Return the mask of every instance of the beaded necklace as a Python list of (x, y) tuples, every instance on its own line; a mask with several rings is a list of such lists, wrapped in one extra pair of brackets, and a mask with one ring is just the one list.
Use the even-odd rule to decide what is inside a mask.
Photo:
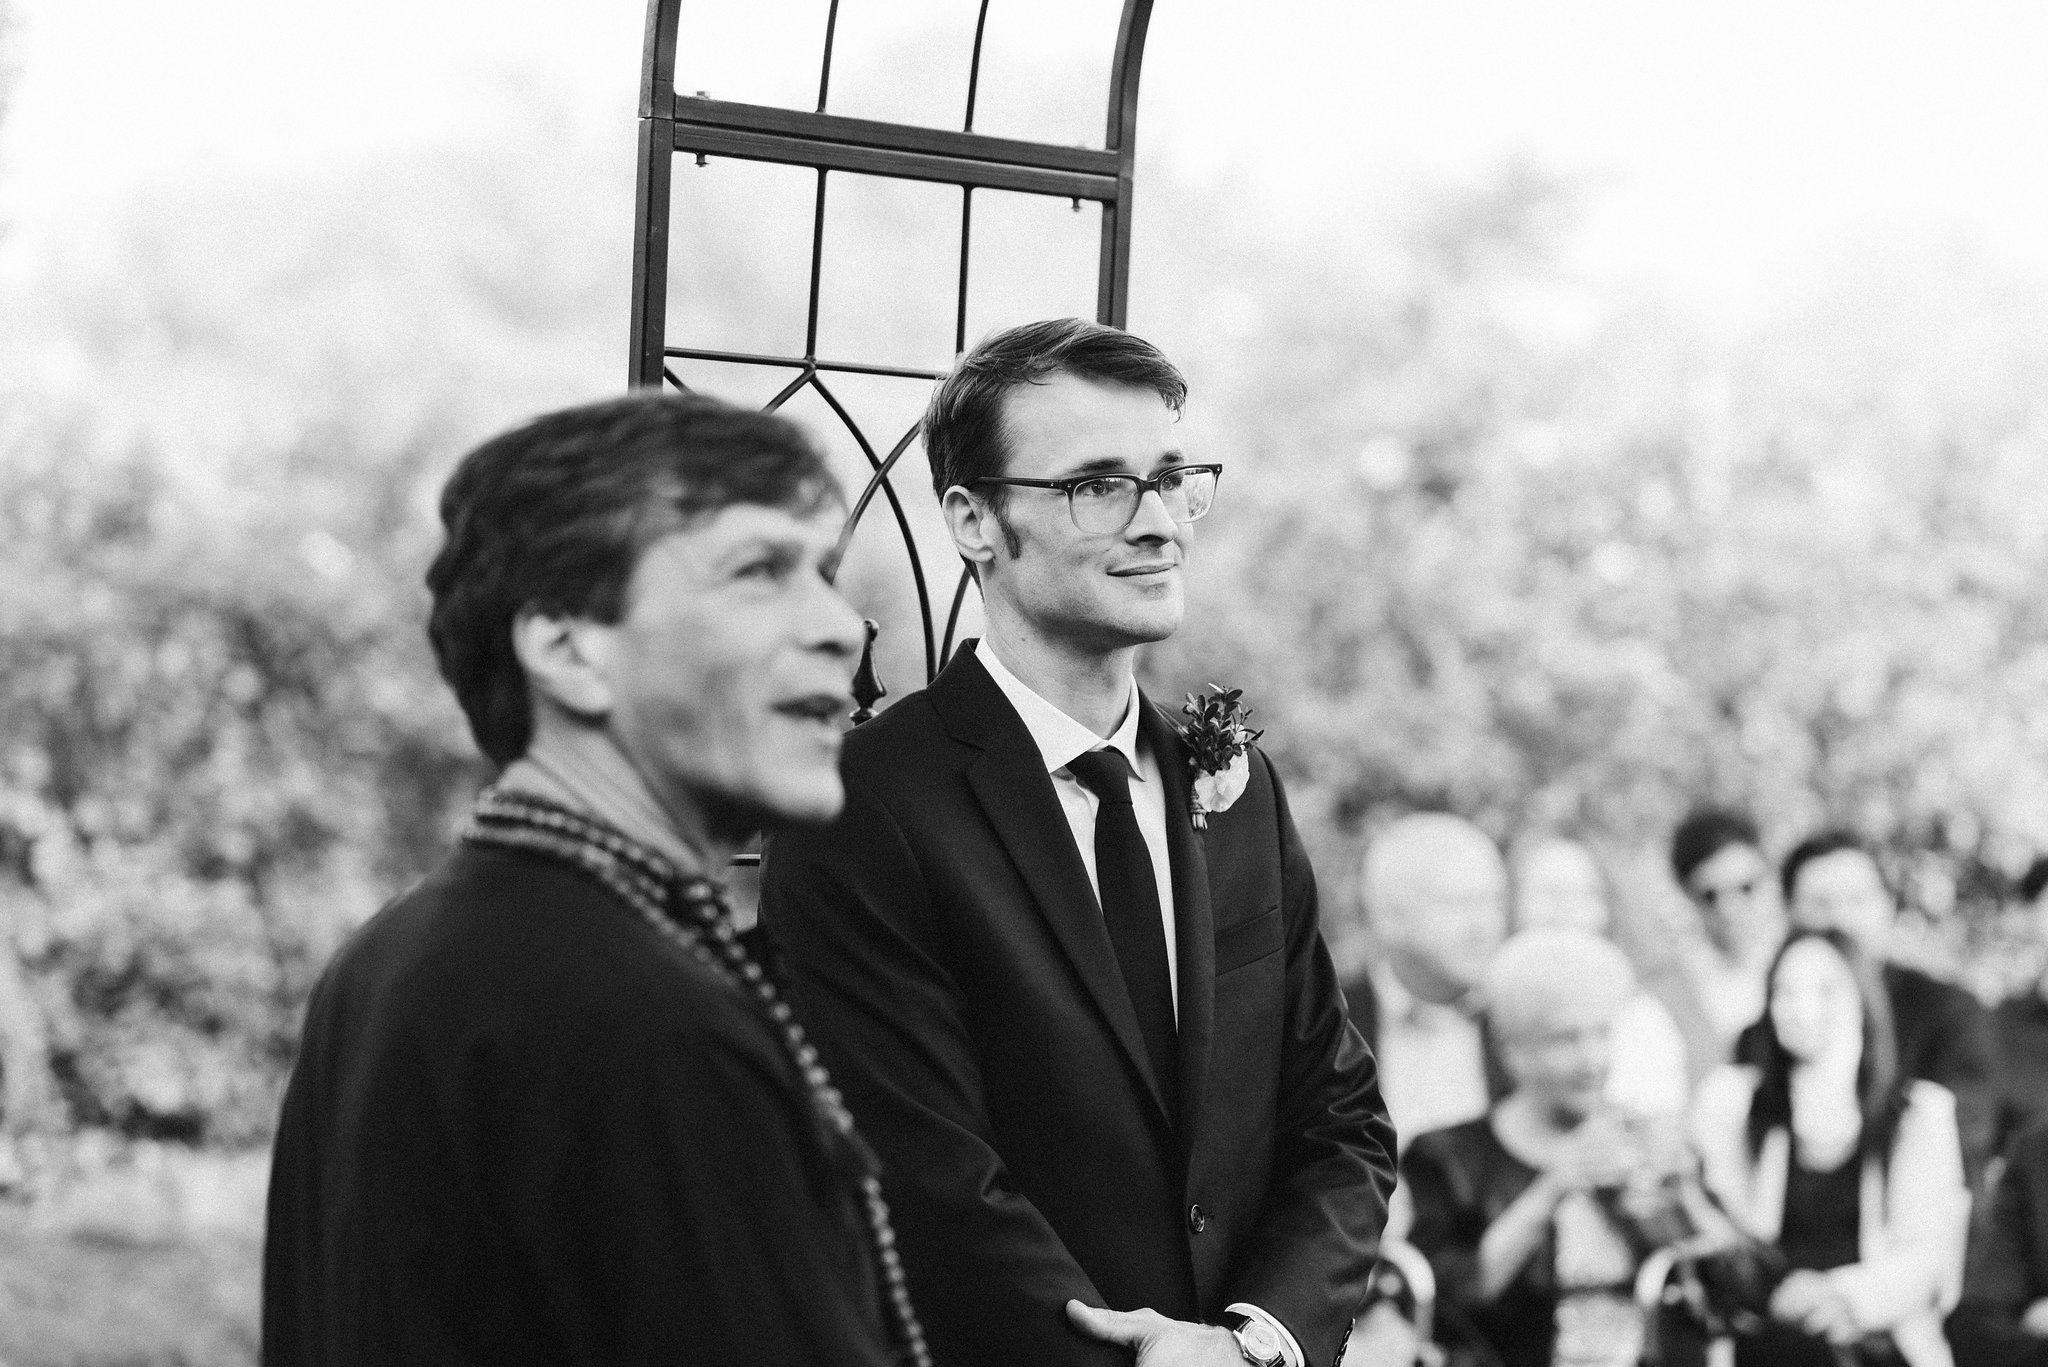
[(682, 875), (668, 859), (599, 821), (538, 797), (491, 788), (479, 796), (464, 841), (536, 852), (568, 862), (596, 877), (656, 932), (731, 983), (759, 1007), (776, 1029), (778, 1040), (804, 1080), (823, 1130), (852, 1161), (837, 1164), (854, 1180), (862, 1198), (901, 1353), (912, 1367), (932, 1367), (921, 1325), (913, 1307), (872, 1153), (859, 1135), (852, 1116), (776, 982), (751, 953), (735, 927), (724, 889), (709, 879)]

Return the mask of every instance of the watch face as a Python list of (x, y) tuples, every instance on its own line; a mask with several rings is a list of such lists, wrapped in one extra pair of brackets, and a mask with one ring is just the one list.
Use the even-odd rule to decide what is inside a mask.
[(1240, 1343), (1248, 1355), (1260, 1362), (1275, 1363), (1283, 1359), (1282, 1344), (1276, 1331), (1262, 1321), (1247, 1318), (1238, 1331)]

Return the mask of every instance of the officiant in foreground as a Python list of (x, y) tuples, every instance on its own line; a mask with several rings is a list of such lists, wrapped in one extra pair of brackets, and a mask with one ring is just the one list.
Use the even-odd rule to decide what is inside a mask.
[(1154, 347), (1122, 331), (1065, 319), (1003, 331), (965, 355), (931, 401), (922, 432), (952, 543), (979, 578), (987, 635), (959, 651), (935, 680), (847, 738), (847, 809), (835, 824), (778, 834), (764, 860), (763, 919), (789, 958), (798, 1003), (883, 1164), (908, 1276), (938, 1361), (986, 1367), (1145, 1367), (1331, 1367), (1365, 1291), (1393, 1177), (1394, 1146), (1369, 1049), (1350, 1023), (1318, 925), (1316, 884), (1276, 774), (1244, 725), (1243, 699), (1212, 697), (1186, 736), (1135, 684), (1136, 650), (1179, 628), (1193, 525), (1214, 503), (1220, 467), (1188, 459), (1175, 427), (1187, 387)]
[(756, 948), (735, 932), (719, 879), (736, 848), (763, 826), (831, 819), (843, 802), (836, 761), (862, 624), (829, 583), (844, 505), (818, 454), (789, 422), (696, 397), (637, 396), (554, 414), (490, 441), (463, 460), (441, 498), (446, 541), (430, 572), (432, 646), (483, 751), (501, 770), (451, 854), (346, 943), (315, 990), (278, 1130), (265, 1255), (262, 1360), (270, 1367), (415, 1363), (883, 1367), (928, 1364), (868, 1150)]

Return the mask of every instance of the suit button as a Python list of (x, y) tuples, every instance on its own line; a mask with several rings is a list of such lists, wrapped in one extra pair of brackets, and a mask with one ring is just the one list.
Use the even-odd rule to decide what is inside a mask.
[(1209, 1214), (1198, 1203), (1190, 1206), (1187, 1217), (1187, 1223), (1191, 1233), (1198, 1235), (1204, 1232), (1208, 1226), (1209, 1220)]

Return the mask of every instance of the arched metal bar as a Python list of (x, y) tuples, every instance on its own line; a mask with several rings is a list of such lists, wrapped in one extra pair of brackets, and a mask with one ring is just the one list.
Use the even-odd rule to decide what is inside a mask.
[(960, 579), (956, 587), (947, 619), (940, 649), (939, 663), (942, 668), (950, 659), (953, 653), (955, 637), (959, 616), (969, 583), (978, 582), (971, 568), (963, 563)]
[[(903, 540), (914, 580), (924, 647), (927, 680), (937, 676), (937, 647), (929, 592), (918, 548), (905, 510), (888, 477), (889, 472), (877, 455), (860, 426), (820, 378), (814, 375), (810, 382), (856, 440), (874, 472), (869, 485), (878, 484), (890, 505)], [(854, 519), (850, 516), (848, 529), (842, 531), (841, 547), (850, 542)], [(908, 444), (907, 438), (892, 453), (891, 461), (899, 457)], [(864, 492), (863, 505), (868, 500)]]
[(822, 54), (819, 90), (816, 108), (816, 112), (822, 114), (826, 111), (832, 63), (836, 38), (836, 24), (840, 0), (830, 0)]
[(1139, 83), (1152, 0), (1125, 0), (1112, 65), (1104, 148), (1117, 156), (1119, 192), (1115, 198), (1103, 203), (1102, 242), (1099, 258), (1097, 321), (1120, 328), (1126, 325), (1128, 299), (1135, 156), (1135, 138)]
[(806, 327), (805, 360), (815, 358), (817, 351), (817, 337), (821, 295), (827, 183), (828, 171), (821, 167), (817, 172), (814, 200), (814, 216)]
[(980, 0), (971, 58), (970, 72), (963, 131), (971, 133), (973, 129), (978, 93), (979, 74), (983, 50), (985, 30), (990, 0)]
[(971, 239), (973, 186), (962, 187), (961, 223), (956, 302), (955, 340), (955, 356), (964, 354), (966, 347), (966, 334), (971, 256)]
[(865, 363), (735, 352), (714, 349), (672, 346), (664, 348), (664, 356), (759, 366), (780, 367), (909, 379), (938, 380), (944, 378), (944, 372), (929, 369)]
[[(989, 2), (979, 0), (965, 117), (960, 132), (827, 114), (839, 0), (828, 6), (816, 110), (781, 108), (676, 95), (674, 77), (681, 0), (649, 0), (640, 88), (629, 384), (686, 387), (668, 362), (672, 359), (787, 367), (798, 373), (768, 406), (779, 407), (810, 383), (853, 433), (875, 473), (842, 537), (849, 540), (877, 488), (888, 496), (917, 585), (928, 678), (951, 651), (966, 587), (957, 585), (940, 646), (920, 554), (889, 474), (914, 435), (907, 434), (884, 462), (822, 380), (830, 372), (937, 381), (942, 372), (855, 359), (829, 360), (817, 356), (820, 299), (825, 285), (824, 234), (829, 171), (957, 185), (963, 190), (954, 352), (965, 349), (975, 190), (988, 189), (1093, 201), (1102, 206), (1096, 314), (1099, 321), (1122, 327), (1127, 313), (1137, 96), (1152, 0), (1124, 0), (1112, 59), (1104, 148), (1091, 150), (974, 133)], [(775, 356), (669, 344), (666, 333), (673, 158), (680, 153), (807, 167), (817, 173), (804, 355)]]
[(889, 454), (874, 471), (854, 505), (841, 531), (835, 552), (843, 556), (875, 495), (882, 489), (884, 480), (893, 472), (893, 468), (920, 431), (921, 424), (914, 424), (895, 445)]
[[(966, 328), (971, 260), (973, 186), (962, 186), (961, 226), (956, 296), (955, 355), (963, 354), (966, 348)], [(990, 0), (980, 0), (971, 57), (968, 89), (962, 131), (972, 134), (978, 98), (979, 76)]]
[(778, 410), (810, 381), (815, 374), (815, 367), (806, 365), (795, 378), (764, 405), (764, 411), (772, 412)]

